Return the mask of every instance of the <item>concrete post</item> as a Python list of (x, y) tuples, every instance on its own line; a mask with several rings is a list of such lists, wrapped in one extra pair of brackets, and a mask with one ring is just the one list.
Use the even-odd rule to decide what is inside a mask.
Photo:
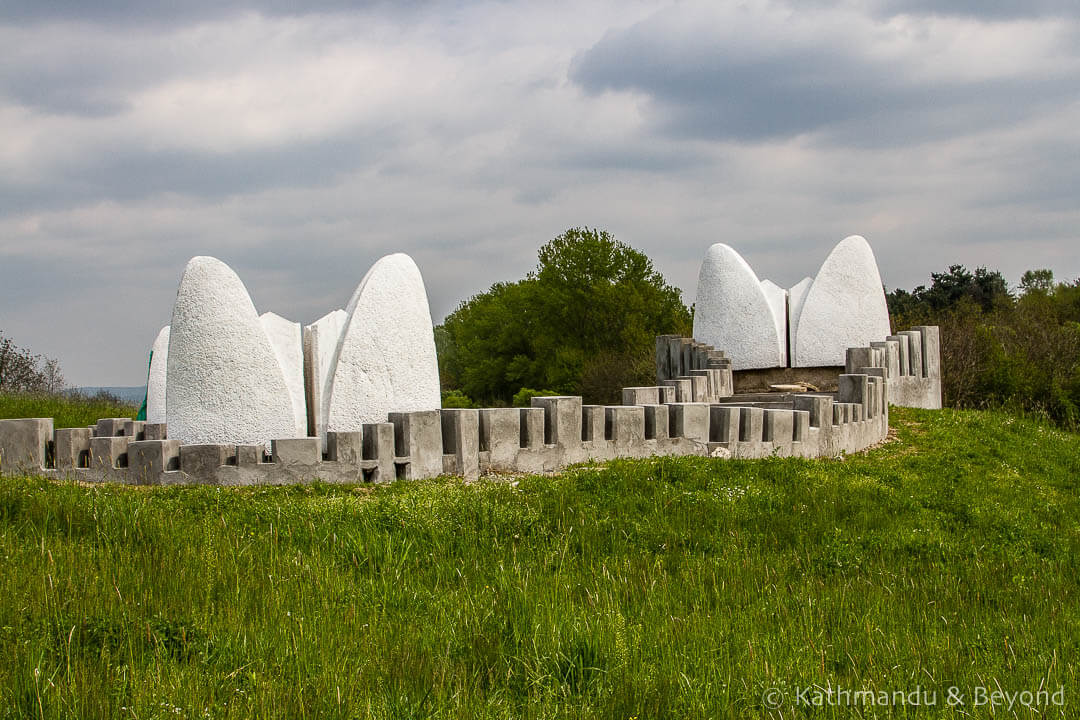
[(730, 446), (739, 440), (739, 433), (741, 410), (738, 406), (720, 405), (712, 405), (710, 409), (710, 427), (709, 436), (710, 442), (724, 443)]
[(49, 454), (49, 445), (53, 437), (53, 420), (49, 418), (20, 419), (0, 420), (0, 472), (23, 472), (30, 473), (44, 468)]
[(604, 435), (613, 441), (616, 449), (620, 450), (642, 446), (645, 439), (645, 415), (644, 408), (640, 406), (610, 406), (605, 408), (606, 430)]
[(704, 403), (674, 403), (667, 406), (669, 410), (669, 431), (672, 438), (678, 437), (706, 444), (709, 440), (709, 405)]
[(643, 405), (645, 424), (645, 435), (646, 439), (654, 439), (662, 441), (669, 439), (669, 413), (666, 405), (658, 404), (652, 404), (650, 405)]
[(395, 452), (402, 462), (408, 463), (405, 473), (406, 479), (417, 479), (435, 477), (443, 473), (443, 457), (441, 418), (439, 409), (427, 411), (399, 412), (388, 413), (388, 418), (395, 428)]
[(581, 440), (585, 442), (603, 441), (606, 437), (605, 432), (605, 424), (606, 420), (605, 407), (601, 405), (582, 405), (582, 429)]
[(542, 449), (545, 441), (545, 431), (546, 413), (543, 407), (531, 407), (529, 408), (520, 408), (520, 448), (538, 450)]
[(443, 448), (445, 454), (454, 454), (458, 470), (466, 480), (474, 480), (479, 478), (479, 412), (475, 409), (445, 409), (441, 411), (442, 419)]
[[(194, 484), (206, 484), (215, 485), (219, 484), (218, 475), (219, 469), (226, 464), (231, 454), (237, 451), (237, 446), (222, 444), (192, 444), (179, 447), (180, 469)], [(236, 460), (239, 466), (239, 455)]]
[(180, 469), (180, 442), (175, 440), (145, 440), (130, 442), (127, 449), (128, 459), (128, 474), (131, 482), (139, 485), (159, 484), (163, 482), (162, 475), (167, 472), (174, 472)]
[(544, 428), (545, 444), (567, 447), (579, 446), (581, 441), (582, 399), (577, 396), (557, 396), (553, 397), (532, 397), (532, 406), (544, 409)]
[(55, 465), (58, 470), (68, 470), (90, 467), (90, 441), (92, 437), (92, 431), (88, 428), (63, 428), (55, 430)]
[(375, 461), (376, 465), (375, 469), (369, 473), (365, 471), (364, 478), (376, 483), (393, 481), (395, 477), (394, 457), (395, 445), (395, 426), (391, 423), (370, 423), (362, 425), (363, 440), (362, 459), (366, 461)]

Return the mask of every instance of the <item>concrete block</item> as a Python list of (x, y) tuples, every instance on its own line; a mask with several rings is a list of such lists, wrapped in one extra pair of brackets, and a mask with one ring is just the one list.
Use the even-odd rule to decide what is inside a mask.
[(442, 409), (443, 453), (455, 456), (457, 469), (466, 480), (473, 480), (479, 478), (479, 452), (480, 446), (479, 413), (477, 409)]
[(617, 449), (625, 449), (644, 445), (645, 436), (645, 414), (643, 406), (608, 406), (606, 410), (606, 423), (605, 436), (611, 440)]
[(714, 396), (714, 389), (712, 385), (711, 379), (708, 371), (704, 369), (694, 369), (689, 372), (692, 386), (692, 393), (694, 397), (694, 402), (709, 402)]
[(896, 342), (897, 346), (898, 359), (899, 369), (898, 374), (902, 376), (910, 375), (909, 362), (910, 342), (906, 335), (891, 335), (887, 337), (887, 341)]
[(883, 351), (885, 356), (884, 366), (887, 371), (887, 378), (897, 378), (900, 374), (899, 357), (899, 344), (897, 341), (887, 340), (886, 341), (872, 342), (871, 347), (877, 348)]
[[(261, 444), (240, 444), (235, 447), (235, 457), (237, 466), (242, 467), (254, 466), (265, 462), (264, 457), (266, 453), (265, 446)], [(226, 450), (226, 455), (224, 463), (228, 461), (228, 453)], [(212, 447), (220, 447), (216, 445)]]
[(55, 465), (58, 470), (67, 470), (90, 467), (90, 441), (93, 435), (92, 429), (86, 428), (62, 428), (55, 431), (54, 451), (55, 457)]
[(544, 412), (544, 444), (565, 447), (579, 446), (581, 441), (582, 399), (578, 396), (556, 396), (552, 397), (532, 397), (532, 406), (542, 408)]
[(643, 405), (645, 424), (645, 435), (646, 439), (655, 439), (663, 441), (669, 439), (669, 412), (666, 405), (659, 404)]
[(942, 408), (941, 385), (942, 379), (940, 353), (940, 334), (938, 326), (919, 326), (915, 329), (920, 332), (925, 376), (929, 382), (924, 398), (924, 407), (931, 409), (938, 409)]
[(144, 430), (146, 423), (145, 421), (128, 420), (124, 425), (124, 428), (122, 432), (123, 435), (129, 437), (136, 441), (146, 439)]
[(875, 362), (873, 350), (871, 347), (850, 347), (846, 351), (845, 371), (850, 374), (856, 373), (859, 368), (874, 366)]
[(389, 482), (395, 479), (394, 457), (395, 453), (395, 426), (391, 423), (367, 423), (362, 425), (363, 439), (363, 446), (362, 459), (366, 461), (375, 461), (375, 468), (371, 470), (365, 470), (363, 476), (365, 481), (378, 482)]
[(319, 438), (310, 437), (302, 438), (287, 438), (271, 440), (271, 456), (274, 464), (285, 465), (312, 466), (316, 465), (322, 460), (322, 456)]
[(842, 425), (846, 423), (846, 405), (844, 404), (837, 403), (833, 405), (833, 426)]
[(693, 392), (691, 380), (687, 377), (683, 377), (661, 382), (661, 387), (669, 387), (674, 389), (675, 399), (673, 402), (685, 403), (686, 402), (692, 402)]
[(809, 437), (810, 421), (810, 412), (802, 410), (792, 410), (793, 421), (792, 432), (792, 441), (798, 443), (806, 443)]
[(51, 460), (49, 451), (53, 436), (53, 421), (50, 417), (0, 420), (0, 472), (32, 472), (45, 468), (47, 461)]
[(706, 444), (709, 440), (709, 419), (710, 405), (703, 403), (674, 403), (668, 405), (669, 413), (669, 432), (672, 438), (678, 437)]
[[(673, 379), (682, 374), (682, 358), (681, 351), (682, 345), (681, 338), (673, 335), (669, 337), (669, 342), (668, 346), (669, 358), (668, 375), (663, 380)], [(658, 384), (663, 384), (658, 378)]]
[(91, 446), (91, 468), (108, 473), (112, 471), (129, 467), (127, 453), (128, 445), (132, 442), (132, 438), (123, 436), (105, 436), (92, 438), (90, 442)]
[(753, 407), (740, 407), (740, 429), (739, 440), (742, 442), (761, 442), (764, 438), (764, 412), (761, 408)]
[(922, 334), (916, 330), (901, 331), (899, 334), (907, 337), (909, 341), (909, 374), (916, 377), (925, 377), (922, 356)]
[(544, 408), (532, 407), (528, 408), (520, 408), (520, 447), (535, 450), (542, 449), (545, 439), (546, 412)]
[[(230, 444), (186, 444), (179, 447), (180, 470), (188, 476), (191, 482), (198, 484), (217, 484), (219, 468), (227, 464), (230, 457), (237, 452), (237, 446)], [(247, 447), (257, 447), (261, 449), (264, 446), (248, 444)], [(239, 455), (235, 456), (239, 465)]]
[(126, 424), (132, 420), (129, 418), (104, 418), (98, 420), (95, 427), (94, 437), (114, 437), (123, 436)]
[(178, 441), (172, 440), (145, 440), (130, 442), (127, 449), (129, 477), (130, 481), (136, 484), (159, 484), (162, 480), (161, 475), (166, 472), (172, 472), (180, 469), (180, 445)]
[(818, 395), (798, 394), (793, 397), (793, 405), (795, 410), (808, 411), (810, 426), (818, 428), (824, 427), (828, 429), (833, 423), (834, 414), (832, 409), (834, 402), (832, 397), (824, 395)]
[(407, 479), (418, 479), (438, 476), (443, 471), (441, 418), (439, 409), (426, 411), (402, 412), (389, 413), (388, 416), (395, 429), (395, 452), (399, 458), (407, 458), (408, 465), (402, 473)]
[(659, 404), (668, 404), (676, 402), (677, 391), (674, 386), (662, 385), (658, 387), (659, 395)]
[(166, 423), (148, 423), (143, 427), (144, 440), (162, 440), (167, 439), (167, 427)]
[(739, 440), (739, 432), (741, 412), (741, 408), (736, 406), (720, 405), (712, 405), (710, 409), (710, 423), (709, 438), (711, 442), (725, 443), (729, 445)]
[(493, 469), (504, 470), (512, 468), (522, 446), (521, 413), (518, 408), (493, 408), (479, 410), (479, 451), (490, 453), (489, 463)]
[(326, 447), (326, 459), (347, 466), (358, 466), (363, 458), (363, 431), (339, 432), (327, 432)]
[[(674, 377), (671, 372), (671, 360), (669, 347), (670, 339), (677, 336), (669, 335), (661, 335), (656, 337), (655, 353), (656, 371), (656, 377), (658, 381)], [(625, 400), (623, 404), (638, 404), (636, 403), (626, 403)]]
[(763, 441), (779, 444), (790, 444), (793, 438), (794, 418), (791, 410), (771, 409), (763, 409), (763, 432), (762, 437)]
[(863, 374), (841, 374), (838, 378), (838, 401), (845, 403), (857, 403), (862, 405), (868, 402), (868, 385), (867, 376)]
[(652, 386), (654, 387), (633, 387), (623, 388), (622, 393), (622, 404), (628, 406), (637, 405), (660, 404), (660, 387)]
[(581, 437), (582, 441), (602, 441), (607, 438), (605, 428), (606, 421), (605, 406), (599, 405), (582, 405), (582, 433)]

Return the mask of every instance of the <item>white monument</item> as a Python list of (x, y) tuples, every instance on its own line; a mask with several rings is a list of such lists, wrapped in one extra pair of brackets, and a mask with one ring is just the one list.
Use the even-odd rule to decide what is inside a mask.
[(361, 429), (363, 423), (386, 422), (387, 413), (437, 409), (442, 406), (433, 330), (424, 282), (418, 268), (409, 256), (399, 253), (380, 258), (363, 278), (346, 309), (347, 317), (322, 397), (323, 427), (329, 431), (353, 431)]
[(147, 400), (146, 419), (147, 423), (167, 423), (166, 414), (167, 410), (166, 395), (167, 368), (170, 326), (165, 326), (159, 332), (152, 346), (146, 396)]
[(168, 352), (166, 413), (169, 437), (185, 444), (212, 443), (269, 444), (270, 439), (295, 437), (297, 429), (291, 394), (280, 362), (244, 285), (230, 268), (217, 259), (199, 256), (189, 261), (181, 279), (173, 311)]

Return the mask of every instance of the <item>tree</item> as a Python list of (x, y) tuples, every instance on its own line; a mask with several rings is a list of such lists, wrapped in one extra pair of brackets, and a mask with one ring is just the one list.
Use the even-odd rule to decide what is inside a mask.
[(0, 391), (15, 392), (58, 392), (64, 389), (64, 380), (57, 361), (39, 356), (17, 346), (0, 332)]
[(1026, 270), (1021, 277), (1020, 288), (1022, 294), (1026, 295), (1032, 292), (1050, 293), (1054, 288), (1053, 270), (1046, 269)]
[(457, 383), (470, 397), (480, 400), (508, 402), (520, 388), (552, 388), (561, 392), (582, 394), (592, 402), (616, 402), (622, 386), (651, 382), (654, 374), (653, 358), (655, 335), (669, 333), (690, 334), (691, 318), (678, 289), (668, 285), (647, 256), (615, 239), (609, 232), (587, 228), (571, 228), (539, 249), (537, 269), (517, 283), (501, 283), (461, 304), (444, 322), (444, 342), (451, 346), (440, 361), (443, 377)]

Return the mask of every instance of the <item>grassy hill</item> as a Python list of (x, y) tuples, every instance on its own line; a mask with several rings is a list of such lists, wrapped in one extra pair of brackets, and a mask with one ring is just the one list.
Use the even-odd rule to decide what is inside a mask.
[[(1080, 438), (1036, 422), (992, 412), (894, 410), (895, 440), (868, 453), (834, 461), (658, 459), (582, 467), (554, 476), (465, 484), (453, 479), (364, 487), (304, 487), (259, 489), (86, 487), (21, 477), (0, 479), (0, 717), (266, 718), (533, 717), (640, 718), (815, 717), (990, 717), (990, 705), (977, 706), (979, 688), (1012, 693), (1063, 688), (1064, 709), (1048, 693), (1029, 697), (1041, 714), (1020, 705), (994, 707), (996, 717), (1071, 717), (1080, 705)], [(851, 699), (815, 709), (813, 688), (934, 694), (934, 706), (873, 705)], [(950, 686), (965, 697), (963, 704), (948, 704)]]

